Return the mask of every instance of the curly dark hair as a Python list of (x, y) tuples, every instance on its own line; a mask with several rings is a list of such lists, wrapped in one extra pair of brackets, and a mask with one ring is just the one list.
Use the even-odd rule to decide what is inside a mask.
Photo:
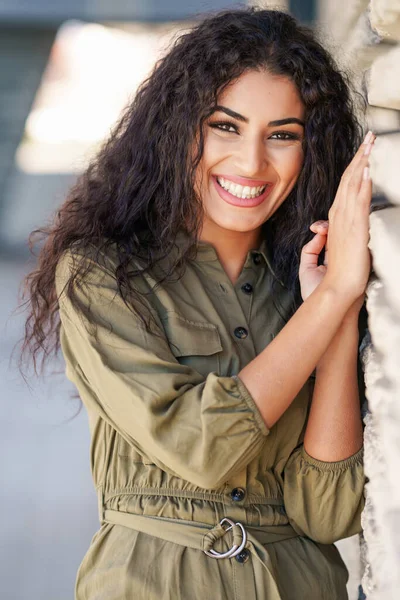
[[(137, 309), (140, 298), (131, 281), (134, 276), (150, 270), (174, 248), (178, 230), (184, 227), (189, 241), (162, 280), (176, 276), (192, 256), (199, 234), (202, 217), (202, 207), (194, 189), (195, 172), (203, 153), (203, 127), (217, 103), (217, 98), (227, 85), (249, 70), (264, 69), (273, 74), (288, 77), (296, 86), (305, 107), (304, 163), (295, 187), (274, 215), (264, 224), (275, 270), (283, 281), (294, 290), (298, 289), (298, 270), (301, 247), (310, 239), (309, 224), (318, 219), (326, 219), (342, 174), (361, 140), (362, 129), (355, 115), (354, 102), (348, 77), (339, 70), (330, 54), (321, 46), (313, 32), (282, 11), (253, 8), (219, 12), (202, 20), (188, 32), (179, 37), (144, 82), (109, 137), (84, 173), (77, 180), (49, 227), (32, 232), (31, 245), (40, 240), (41, 246), (37, 267), (25, 280), (25, 296), (29, 312), (26, 323), (23, 353), (28, 350), (37, 368), (36, 355), (42, 350), (44, 359), (59, 348), (59, 307), (55, 284), (56, 266), (66, 249), (78, 248), (82, 261), (77, 263), (67, 289), (72, 299), (74, 282), (84, 275), (85, 253), (95, 246), (102, 253), (112, 244), (115, 249), (118, 263), (115, 272), (118, 288), (125, 302), (140, 315), (148, 326), (147, 317)], [(132, 256), (139, 258), (142, 270), (132, 268)]]

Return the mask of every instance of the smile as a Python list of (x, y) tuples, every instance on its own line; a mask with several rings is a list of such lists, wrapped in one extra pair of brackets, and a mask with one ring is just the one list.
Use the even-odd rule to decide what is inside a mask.
[[(244, 185), (218, 175), (218, 176), (213, 175), (212, 179), (219, 196), (226, 202), (231, 205), (246, 208), (250, 208), (258, 206), (260, 204), (268, 197), (274, 186), (273, 183), (257, 181), (257, 185)], [(243, 177), (239, 179), (243, 181)]]
[(261, 195), (264, 192), (267, 185), (257, 186), (256, 187), (250, 186), (243, 186), (221, 177), (216, 177), (217, 181), (222, 188), (226, 190), (231, 194), (238, 198), (254, 198)]

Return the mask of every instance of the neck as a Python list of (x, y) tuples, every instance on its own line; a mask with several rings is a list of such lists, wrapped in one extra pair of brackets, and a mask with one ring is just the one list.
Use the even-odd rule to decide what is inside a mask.
[(229, 230), (220, 227), (215, 223), (206, 221), (203, 226), (200, 236), (200, 241), (206, 242), (212, 245), (215, 249), (220, 262), (232, 283), (235, 284), (243, 268), (248, 252), (258, 248), (261, 243), (261, 228), (251, 231), (242, 232)]

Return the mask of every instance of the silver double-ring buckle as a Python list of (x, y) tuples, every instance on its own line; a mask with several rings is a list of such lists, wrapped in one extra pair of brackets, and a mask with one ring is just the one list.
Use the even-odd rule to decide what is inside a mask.
[[(223, 553), (218, 552), (212, 549), (208, 551), (204, 549), (204, 552), (207, 556), (218, 559), (235, 557), (237, 555), (243, 550), (247, 542), (247, 535), (243, 526), (240, 522), (235, 523), (228, 518), (223, 518), (219, 523), (225, 530), (225, 533), (232, 529), (236, 525), (241, 529), (242, 537), (242, 541), (240, 545), (234, 544), (227, 552)], [(224, 524), (226, 523), (230, 525), (225, 529)]]

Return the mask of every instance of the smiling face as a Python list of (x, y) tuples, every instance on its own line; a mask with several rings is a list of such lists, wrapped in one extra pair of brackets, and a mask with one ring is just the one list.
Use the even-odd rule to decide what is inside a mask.
[(295, 184), (301, 170), (303, 161), (302, 143), (304, 136), (304, 107), (294, 84), (286, 77), (273, 75), (265, 71), (249, 71), (225, 89), (218, 99), (218, 106), (205, 123), (204, 142), (204, 152), (196, 174), (196, 188), (204, 208), (203, 232), (208, 230), (217, 233), (219, 229), (240, 232), (257, 232), (285, 200)]

